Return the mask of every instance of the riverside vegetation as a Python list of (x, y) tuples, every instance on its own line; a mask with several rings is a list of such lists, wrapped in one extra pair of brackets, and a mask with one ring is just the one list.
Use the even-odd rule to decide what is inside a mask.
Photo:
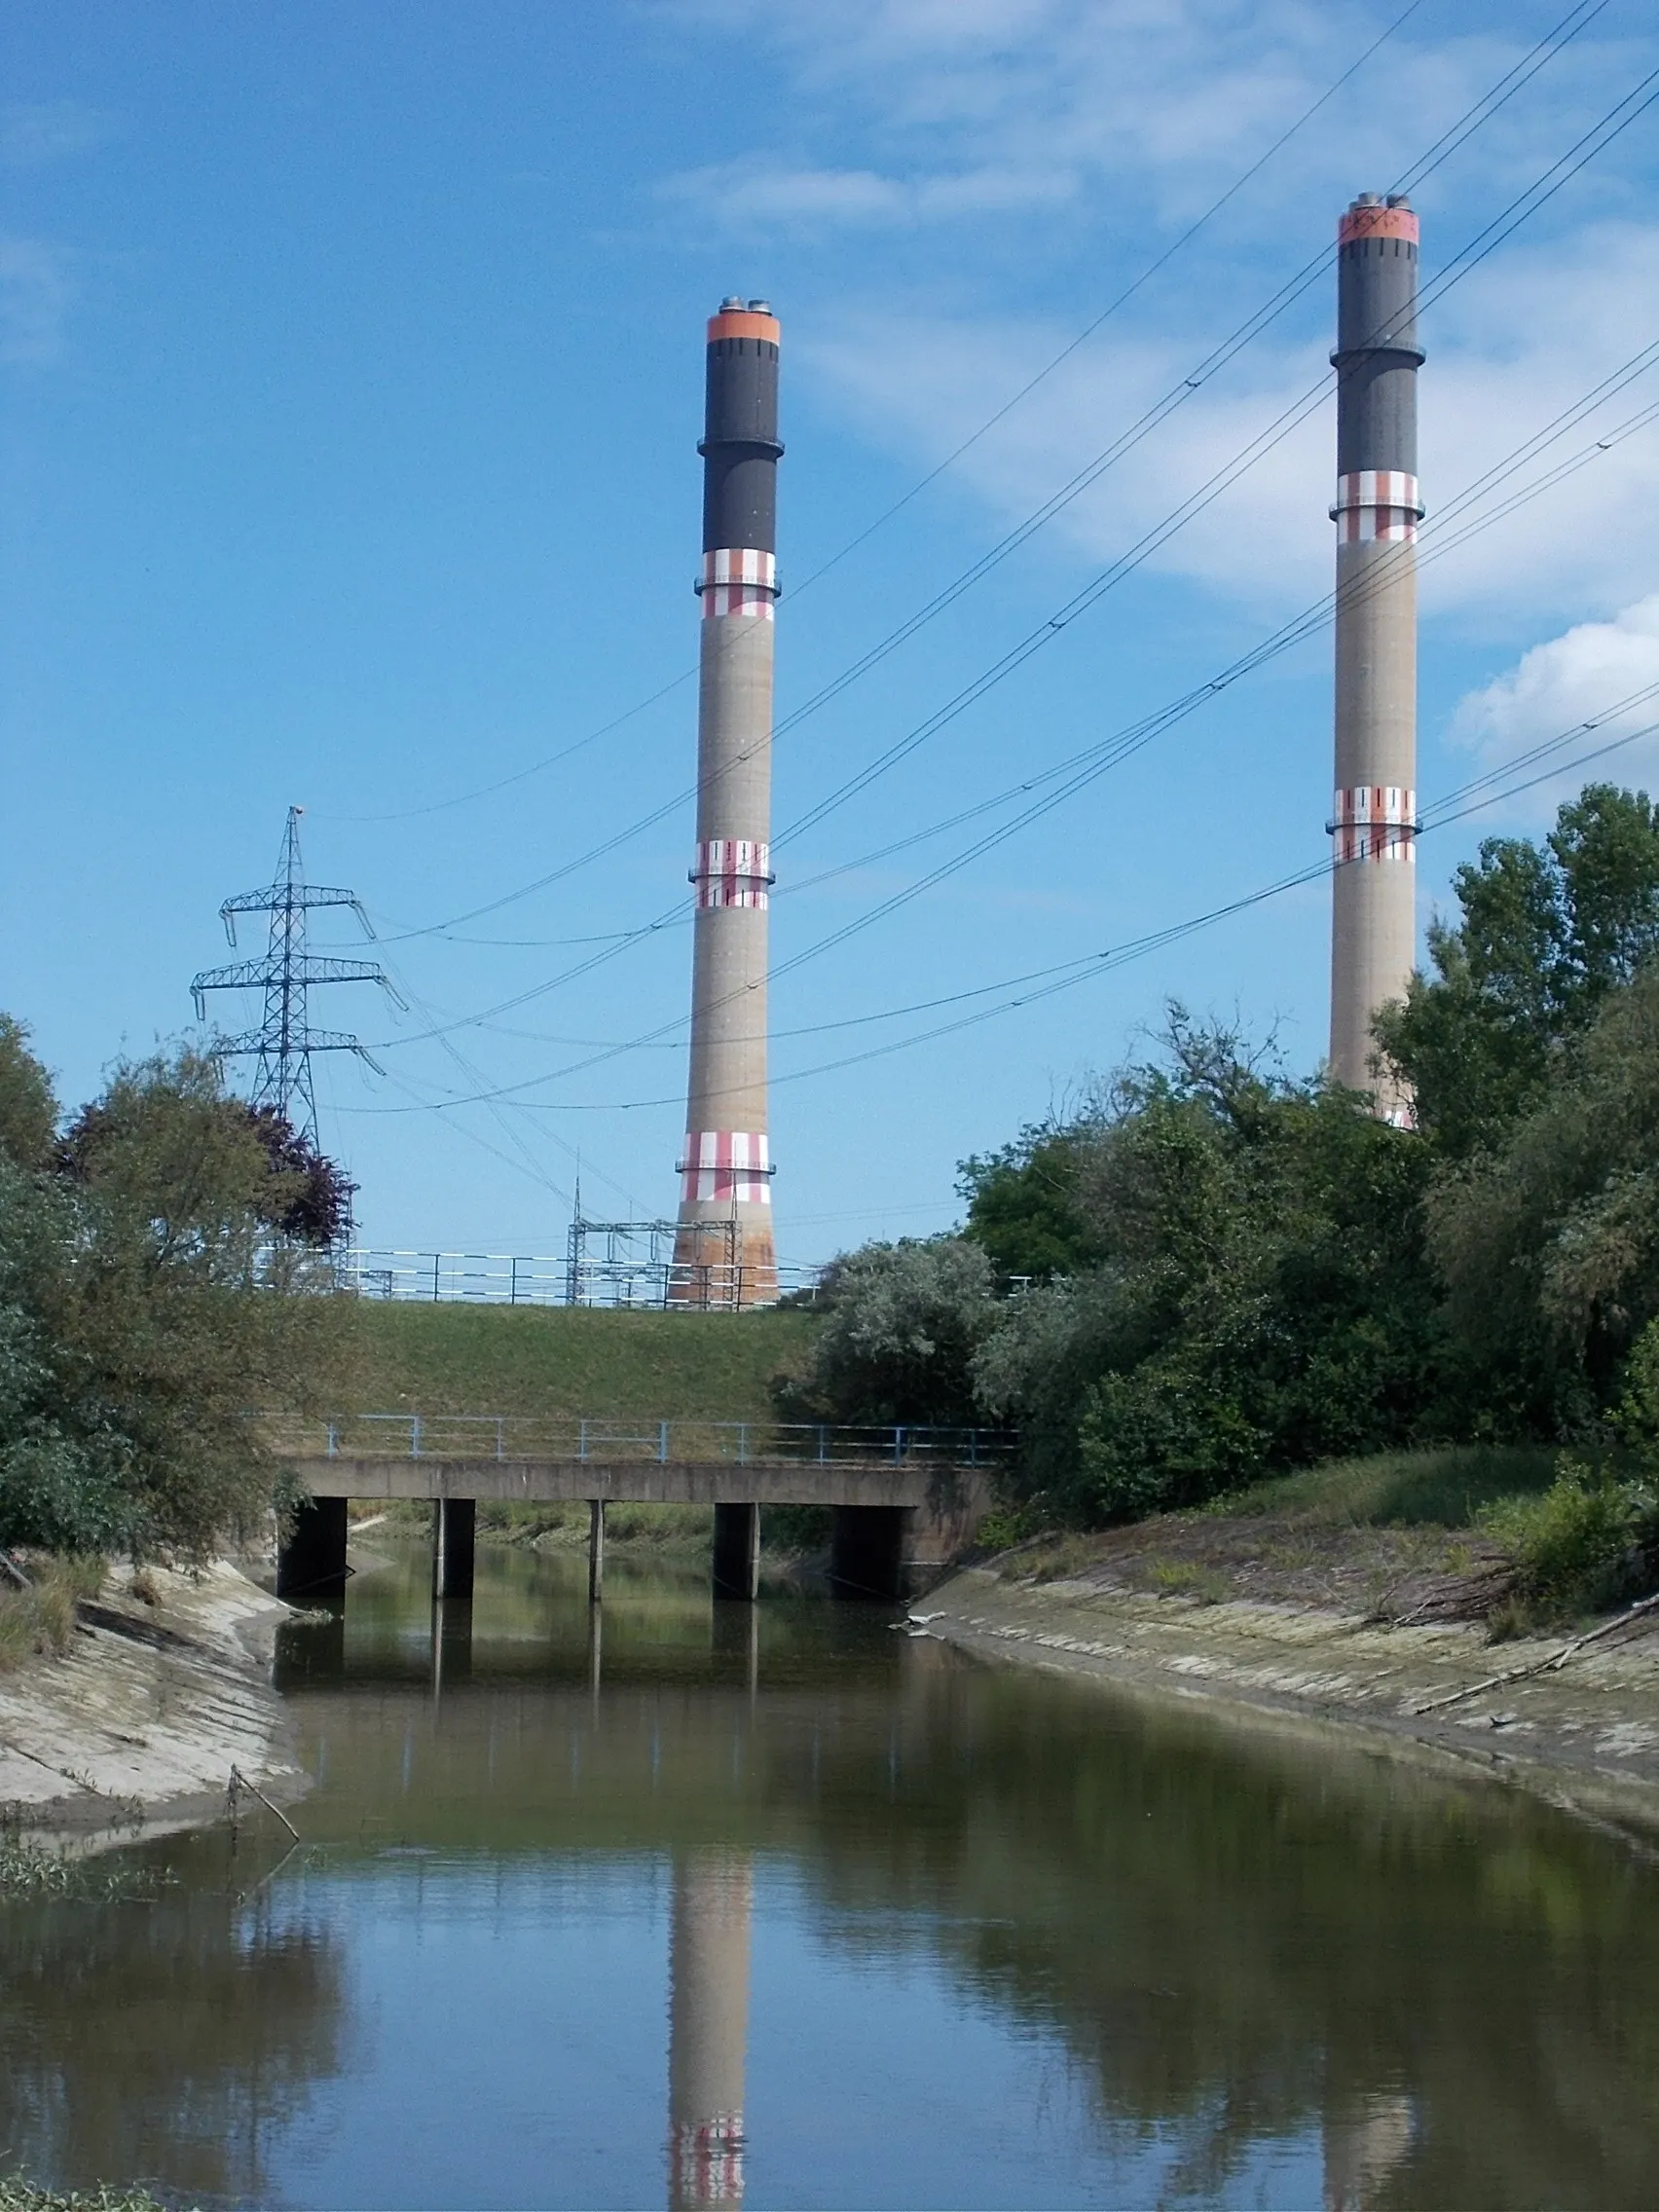
[(1430, 927), (1430, 967), (1376, 1023), (1377, 1056), (1411, 1085), (1417, 1126), (1392, 1128), (1324, 1078), (1297, 1079), (1233, 1030), (1170, 1009), (1162, 1051), (962, 1169), (967, 1223), (958, 1235), (864, 1247), (833, 1264), (808, 1370), (779, 1393), (791, 1411), (845, 1420), (1003, 1420), (1017, 1427), (1022, 1448), (993, 1536), (1012, 1542), (1049, 1528), (1087, 1530), (1233, 1500), (1288, 1472), (1386, 1454), (1395, 1476), (1355, 1510), (1386, 1516), (1415, 1463), (1432, 1493), (1434, 1456), (1461, 1448), (1457, 1481), (1441, 1489), (1440, 1516), (1494, 1544), (1510, 1563), (1505, 1616), (1515, 1624), (1620, 1603), (1659, 1584), (1659, 811), (1643, 793), (1592, 785), (1563, 808), (1546, 841), (1493, 837), (1456, 876), (1457, 914)]
[[(1549, 1480), (1507, 1491), (1477, 1483), (1459, 1519), (1498, 1542), (1515, 1565), (1513, 1603), (1544, 1612), (1615, 1603), (1659, 1579), (1659, 817), (1645, 795), (1594, 785), (1565, 807), (1545, 843), (1491, 838), (1456, 877), (1458, 915), (1430, 929), (1430, 969), (1377, 1023), (1378, 1051), (1413, 1088), (1418, 1127), (1394, 1129), (1326, 1081), (1295, 1079), (1235, 1033), (1171, 1008), (1163, 1053), (963, 1168), (961, 1235), (864, 1248), (833, 1264), (819, 1313), (712, 1316), (376, 1309), (332, 1295), (322, 1252), (343, 1217), (350, 1186), (279, 1120), (228, 1096), (215, 1064), (188, 1048), (117, 1066), (101, 1096), (66, 1121), (19, 1025), (0, 1016), (0, 1544), (70, 1561), (121, 1551), (197, 1561), (292, 1502), (248, 1408), (318, 1417), (346, 1405), (519, 1413), (758, 1418), (770, 1402), (786, 1419), (1010, 1424), (1021, 1441), (998, 1532), (1008, 1539), (1198, 1507), (1283, 1473), (1380, 1453), (1548, 1447)], [(60, 1642), (79, 1567), (61, 1565), (33, 1592), (0, 1593), (0, 1656)]]
[[(335, 1296), (325, 1251), (347, 1215), (351, 1185), (277, 1116), (228, 1095), (216, 1065), (188, 1047), (117, 1066), (99, 1098), (66, 1118), (20, 1024), (0, 1015), (0, 1552), (26, 1551), (28, 1583), (0, 1567), (0, 1669), (67, 1647), (77, 1599), (94, 1595), (107, 1554), (199, 1562), (297, 1503), (250, 1408), (318, 1419), (345, 1407), (565, 1418), (767, 1419), (771, 1379), (803, 1359), (814, 1319), (801, 1310), (732, 1316), (378, 1305)], [(634, 1536), (655, 1548), (706, 1539), (706, 1518), (645, 1509)]]
[(279, 1466), (247, 1418), (250, 1405), (305, 1411), (334, 1398), (349, 1355), (349, 1332), (318, 1253), (338, 1228), (350, 1186), (277, 1116), (228, 1096), (215, 1064), (189, 1049), (117, 1066), (100, 1097), (66, 1121), (19, 1024), (0, 1016), (0, 1551), (28, 1550), (29, 1566), (0, 1573), (0, 1664), (67, 1641), (76, 1598), (92, 1594), (103, 1555), (167, 1556), (186, 1565), (211, 1557), (228, 1535), (254, 1533), (283, 1491)]
[(339, 1177), (276, 1116), (227, 1096), (216, 1064), (188, 1049), (117, 1068), (102, 1095), (62, 1127), (49, 1081), (17, 1023), (0, 1018), (0, 1544), (72, 1553), (167, 1551), (190, 1560), (208, 1556), (228, 1530), (250, 1527), (271, 1504), (277, 1469), (246, 1419), (249, 1405), (301, 1406), (328, 1398), (341, 1341), (316, 1252), (332, 1233), (346, 1193)]

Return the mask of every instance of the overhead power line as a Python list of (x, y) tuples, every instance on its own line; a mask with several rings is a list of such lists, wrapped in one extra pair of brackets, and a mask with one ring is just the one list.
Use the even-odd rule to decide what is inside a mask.
[[(1337, 608), (1338, 594), (1332, 590), (1212, 677), (1116, 732), (985, 798), (867, 852), (782, 887), (773, 897), (793, 897), (900, 853), (1071, 777), (1056, 804), (1255, 671), (1327, 628)], [(1418, 567), (1431, 566), (1659, 420), (1659, 401), (1649, 405), (1531, 481), (1516, 484), (1516, 471), (1659, 364), (1659, 342), (1653, 341), (1448, 500), (1425, 528)], [(488, 1016), (454, 1016), (459, 1021), (539, 1042), (581, 1045), (584, 1041), (511, 1028)], [(1385, 562), (1356, 590), (1349, 585), (1345, 604), (1362, 605), (1388, 586), (1389, 567)], [(1498, 486), (1506, 489), (1503, 500), (1448, 535), (1448, 525)], [(689, 902), (677, 903), (652, 929), (689, 919)], [(998, 836), (1014, 833), (1036, 814), (1004, 826)], [(662, 1042), (667, 1031), (656, 1031), (638, 1045)], [(417, 1038), (389, 1040), (387, 1044), (420, 1042)], [(682, 1016), (666, 1027), (683, 1029)]]
[[(1038, 1002), (1126, 964), (1328, 875), (1333, 864), (1330, 855), (1238, 897), (1124, 942), (993, 983), (787, 1034), (814, 1034), (929, 1012), (1002, 993), (998, 1003), (917, 1034), (770, 1079), (774, 1086), (807, 1080), (915, 1047)], [(1630, 712), (1659, 700), (1659, 682), (1653, 682), (1545, 740), (1501, 766), (1454, 789), (1425, 809), (1419, 834), (1426, 834), (1527, 793), (1537, 785), (1576, 771), (1642, 738), (1659, 733), (1659, 719), (1650, 720), (1562, 760), (1562, 749)], [(676, 1094), (573, 1107), (552, 1102), (525, 1102), (525, 1111), (545, 1112), (618, 1112), (657, 1108), (680, 1102)], [(407, 1109), (356, 1108), (355, 1112), (401, 1112)], [(460, 1098), (442, 1103), (450, 1108), (474, 1102)], [(1517, 769), (1537, 771), (1516, 781)]]
[[(1020, 523), (903, 623), (776, 723), (772, 738), (789, 733), (898, 649), (1080, 497), (1269, 327), (1323, 275), (1329, 264), (1329, 248), (1322, 248), (1121, 434)], [(1406, 192), (1439, 167), (1603, 12), (1608, 0), (1581, 0), (1409, 167), (1389, 189)], [(401, 929), (406, 937), (442, 933), (551, 887), (674, 815), (699, 795), (696, 784), (679, 792), (618, 831), (534, 880), (439, 924)], [(990, 425), (989, 422), (966, 443), (972, 445)], [(1191, 515), (1172, 520), (1169, 535)], [(827, 563), (808, 582), (827, 571)]]
[[(1204, 210), (1042, 367), (906, 491), (791, 589), (794, 602), (896, 518), (1045, 382), (1195, 240), (1419, 10), (1424, 0), (1413, 0)], [(569, 745), (520, 770), (453, 796), (417, 807), (371, 814), (335, 816), (342, 822), (374, 823), (412, 820), (491, 796), (537, 776), (621, 727), (688, 682), (699, 671), (692, 663), (634, 705)], [(1565, 44), (1601, 12), (1608, 0), (1582, 0), (1499, 84), (1515, 79), (1546, 46)], [(1445, 137), (1461, 130), (1469, 110)], [(1491, 101), (1498, 87), (1482, 98)]]
[[(1336, 599), (1330, 594), (1203, 685), (1198, 686), (1082, 757), (1091, 763), (1085, 773), (909, 886), (772, 970), (783, 975), (868, 927), (1064, 801), (1078, 789), (1328, 620)], [(1633, 89), (1466, 243), (1423, 293), (1424, 304), (1444, 297), (1658, 97), (1659, 68)], [(830, 794), (836, 804), (952, 721), (1021, 666), (1123, 576), (1125, 557), (1115, 563), (885, 753)], [(482, 1025), (571, 982), (683, 918), (685, 902), (681, 901), (604, 951), (471, 1015), (457, 1017), (447, 1028)], [(1297, 417), (1321, 402), (1329, 380), (1321, 378), (1246, 450), (1254, 461), (1294, 427)], [(1243, 470), (1237, 456), (1213, 475), (1204, 491), (1211, 499)], [(1576, 405), (1590, 404), (1641, 369), (1628, 363)], [(784, 830), (777, 845), (822, 819), (830, 809), (828, 801)], [(1518, 463), (1514, 455), (1485, 472), (1473, 490), (1490, 486)], [(1552, 428), (1549, 424), (1516, 451), (1521, 458), (1536, 452)], [(440, 1032), (386, 1041), (388, 1049)], [(645, 1043), (681, 1024), (670, 1023), (640, 1040)], [(1652, 347), (1635, 358), (1643, 367), (1651, 364)], [(1518, 493), (1504, 504), (1506, 513), (1522, 502)], [(1191, 518), (1193, 499), (1178, 511)], [(1600, 440), (1585, 461), (1606, 446)]]

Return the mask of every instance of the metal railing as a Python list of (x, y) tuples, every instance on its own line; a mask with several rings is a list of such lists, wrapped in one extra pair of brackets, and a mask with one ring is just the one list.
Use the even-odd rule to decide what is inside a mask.
[(490, 1458), (506, 1462), (530, 1460), (733, 1463), (849, 1464), (992, 1466), (1011, 1456), (1014, 1440), (1003, 1431), (915, 1424), (869, 1425), (692, 1419), (565, 1419), (478, 1414), (370, 1413), (312, 1423), (275, 1418), (266, 1425), (277, 1450), (292, 1456)]
[(778, 1265), (761, 1286), (743, 1268), (652, 1261), (588, 1260), (573, 1273), (569, 1257), (352, 1247), (334, 1256), (335, 1279), (340, 1288), (364, 1297), (404, 1302), (633, 1308), (677, 1310), (731, 1310), (783, 1295), (815, 1294), (823, 1271), (811, 1266)]

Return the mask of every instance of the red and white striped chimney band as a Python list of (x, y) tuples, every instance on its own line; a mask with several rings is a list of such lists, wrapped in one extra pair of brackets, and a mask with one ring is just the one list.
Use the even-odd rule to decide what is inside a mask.
[(1338, 865), (1363, 861), (1398, 862), (1415, 866), (1416, 851), (1415, 831), (1410, 827), (1367, 827), (1339, 826), (1334, 830), (1333, 860)]
[(1417, 826), (1415, 790), (1409, 787), (1356, 787), (1335, 791), (1332, 828), (1375, 824), (1403, 825), (1415, 830)]
[(702, 611), (705, 618), (746, 615), (767, 620), (774, 620), (774, 603), (778, 593), (775, 553), (753, 548), (730, 548), (705, 551), (702, 573), (695, 586), (702, 598)]
[(770, 1203), (770, 1177), (774, 1171), (769, 1162), (768, 1137), (765, 1132), (686, 1132), (684, 1156), (678, 1165), (682, 1177), (682, 1201), (703, 1200)]
[(687, 2204), (738, 2205), (744, 2197), (744, 2159), (745, 2142), (742, 2112), (718, 2114), (706, 2121), (677, 2120), (674, 2131), (674, 2153), (678, 2173), (678, 2201)]
[(765, 841), (739, 839), (708, 839), (697, 844), (695, 867), (689, 872), (689, 879), (696, 887), (697, 908), (735, 907), (767, 908), (769, 886), (775, 880), (769, 868), (769, 846)]
[(1407, 472), (1394, 470), (1362, 470), (1339, 476), (1336, 505), (1330, 511), (1339, 527), (1339, 544), (1369, 542), (1410, 542), (1416, 539), (1418, 523), (1423, 513), (1417, 477)]
[(1356, 787), (1335, 792), (1333, 819), (1326, 826), (1335, 840), (1334, 859), (1338, 864), (1364, 860), (1396, 861), (1414, 866), (1417, 828), (1415, 789), (1407, 787)]

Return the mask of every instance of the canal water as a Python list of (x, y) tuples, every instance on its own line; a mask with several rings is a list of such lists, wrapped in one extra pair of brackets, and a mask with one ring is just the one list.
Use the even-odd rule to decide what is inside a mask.
[(139, 1846), (126, 1862), (167, 1878), (151, 1896), (0, 1906), (0, 2152), (43, 2182), (140, 2179), (203, 2204), (299, 2206), (891, 2206), (1649, 2207), (1659, 2200), (1659, 1868), (1611, 1837), (1517, 1795), (978, 1663), (890, 1628), (888, 1611), (776, 1594), (755, 1608), (711, 1604), (702, 1576), (610, 1568), (602, 1624), (591, 1624), (578, 1565), (481, 1550), (474, 1606), (432, 1629), (425, 1557), (412, 1547), (352, 1581), (344, 1625), (290, 1629), (279, 1668), (313, 1784), (296, 1851), (272, 1820)]

